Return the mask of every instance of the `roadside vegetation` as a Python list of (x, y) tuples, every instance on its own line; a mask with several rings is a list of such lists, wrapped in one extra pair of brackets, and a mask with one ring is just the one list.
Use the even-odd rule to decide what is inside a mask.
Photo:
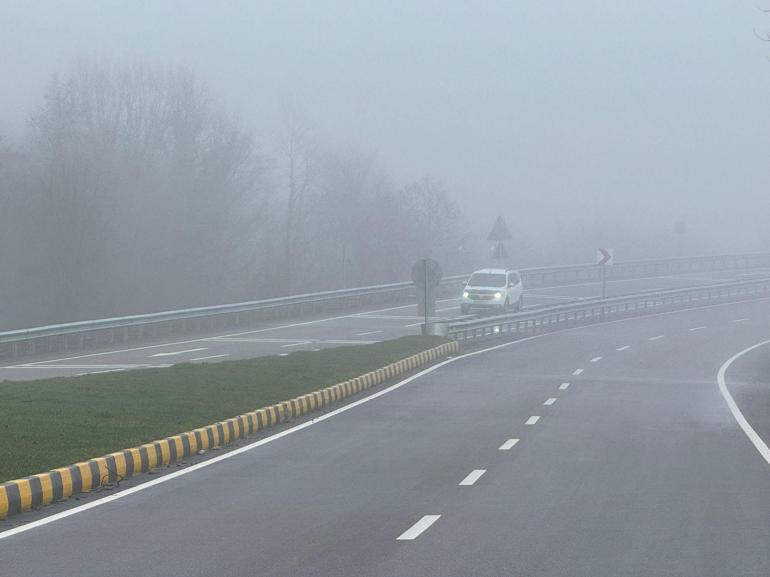
[(207, 364), (182, 363), (171, 367), (32, 381), (6, 381), (1, 383), (3, 400), (0, 404), (0, 482), (42, 472), (203, 426), (341, 382), (438, 345), (447, 341), (438, 337), (411, 336), (370, 345), (341, 347), (314, 352), (298, 351), (285, 357), (275, 356)]
[(23, 137), (4, 134), (0, 117), (0, 259), (5, 273), (0, 278), (0, 330), (234, 302), (406, 280), (413, 262), (428, 255), (440, 261), (447, 274), (473, 269), (472, 263), (486, 252), (482, 242), (469, 240), (463, 217), (440, 178), (425, 176), (398, 183), (367, 149), (332, 145), (298, 109), (288, 105), (282, 119), (261, 127), (248, 126), (226, 108), (213, 89), (188, 70), (148, 64), (126, 64), (80, 60), (54, 75), (38, 101)]

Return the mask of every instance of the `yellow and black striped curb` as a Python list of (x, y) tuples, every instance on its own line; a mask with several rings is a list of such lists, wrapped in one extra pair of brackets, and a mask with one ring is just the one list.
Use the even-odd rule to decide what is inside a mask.
[(24, 478), (0, 484), (0, 519), (106, 485), (142, 472), (146, 472), (185, 457), (197, 454), (200, 450), (218, 447), (250, 434), (265, 430), (277, 424), (324, 407), (411, 370), (459, 350), (458, 342), (450, 342), (414, 355), (353, 379), (286, 401), (201, 428), (83, 462)]

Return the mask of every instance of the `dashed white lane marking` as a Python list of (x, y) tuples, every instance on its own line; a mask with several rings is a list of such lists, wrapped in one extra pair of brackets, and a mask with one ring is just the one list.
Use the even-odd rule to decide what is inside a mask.
[(757, 348), (770, 344), (770, 340), (766, 340), (745, 349), (735, 354), (722, 365), (718, 372), (717, 378), (719, 389), (736, 421), (741, 428), (768, 464), (770, 464), (770, 449), (749, 423), (734, 400), (725, 383), (725, 376), (726, 372), (735, 360)]
[(164, 352), (154, 354), (149, 357), (162, 357), (178, 355), (195, 352), (208, 350), (207, 346), (201, 348), (197, 348), (178, 351)]
[(559, 387), (560, 390), (565, 390), (569, 388), (570, 384), (569, 382), (563, 382)]
[(655, 341), (661, 339), (662, 339), (666, 336), (664, 335), (659, 335), (652, 337), (648, 338), (648, 341)]
[(289, 355), (289, 353), (280, 353), (279, 356), (284, 357)]
[(442, 515), (425, 515), (416, 523), (396, 539), (399, 540), (413, 540), (418, 537), (438, 520)]
[(486, 473), (486, 469), (477, 469), (470, 472), (459, 484), (459, 486), (471, 486), (475, 484), (481, 476), (482, 476)]
[(584, 370), (581, 368), (580, 368), (573, 371), (572, 375), (577, 376), (583, 373)]
[(626, 345), (616, 348), (616, 351), (621, 352), (630, 349), (630, 347), (629, 345)]
[(312, 343), (312, 341), (300, 341), (302, 342), (298, 342), (281, 345), (281, 348), (287, 348), (306, 345)]
[(359, 333), (355, 336), (365, 336), (383, 333), (385, 331), (381, 330), (374, 330), (376, 331), (371, 331)]
[(227, 354), (220, 354), (216, 355), (213, 355), (201, 357), (190, 359), (192, 361), (198, 361), (209, 360), (211, 359), (228, 357), (231, 355)]
[(745, 322), (751, 320), (748, 318), (740, 318), (738, 319), (733, 319), (732, 322), (736, 323)]
[(598, 356), (593, 358), (589, 361), (592, 363), (594, 363), (598, 362), (604, 358), (602, 356)]
[(498, 448), (498, 450), (505, 451), (509, 450), (515, 446), (519, 441), (521, 439), (515, 438), (511, 438), (513, 439), (509, 439)]
[(540, 417), (541, 416), (530, 416), (525, 423), (527, 425), (533, 425), (537, 423), (539, 421)]
[(549, 406), (554, 404), (557, 400), (556, 398), (550, 397), (552, 398), (548, 398), (544, 403), (544, 405)]
[(707, 327), (703, 326), (696, 326), (698, 327), (693, 327), (689, 329), (687, 329), (691, 332), (693, 332), (705, 329)]

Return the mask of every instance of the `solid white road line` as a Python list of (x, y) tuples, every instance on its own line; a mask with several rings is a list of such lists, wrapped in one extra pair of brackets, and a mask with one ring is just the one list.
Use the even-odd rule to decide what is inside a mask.
[(770, 449), (767, 445), (748, 422), (734, 400), (726, 385), (725, 378), (726, 372), (733, 363), (742, 356), (760, 347), (770, 344), (770, 340), (766, 340), (753, 345), (737, 353), (727, 360), (720, 368), (718, 372), (717, 378), (719, 389), (736, 421), (746, 435), (768, 464), (770, 464)]
[(471, 486), (475, 484), (481, 476), (482, 476), (486, 473), (486, 469), (476, 469), (469, 473), (459, 484), (459, 486)]
[(629, 345), (626, 345), (616, 348), (616, 351), (621, 352), (630, 349), (630, 347)]
[(117, 364), (95, 365), (40, 365), (24, 364), (26, 365), (7, 366), (2, 368), (13, 369), (59, 369), (63, 368), (80, 369), (121, 369), (144, 368), (158, 368), (172, 366), (167, 364), (153, 365), (146, 364), (128, 365)]
[(327, 344), (355, 345), (359, 345), (374, 344), (380, 341), (370, 340), (348, 340), (338, 339), (336, 340), (321, 340), (315, 341), (316, 343)]
[(548, 398), (544, 403), (544, 405), (549, 406), (554, 404), (557, 400), (556, 398), (550, 397), (552, 398)]
[(442, 515), (425, 515), (416, 523), (396, 539), (399, 540), (414, 540), (436, 522)]
[[(90, 502), (5, 531), (0, 532), (0, 541), (18, 534), (26, 532), (87, 511), (173, 480), (181, 476), (194, 473), (199, 470), (216, 464), (303, 430), (366, 403), (373, 401), (453, 362), (513, 346), (536, 339), (548, 338), (561, 333), (578, 331), (598, 326), (604, 326), (643, 320), (652, 318), (690, 313), (694, 310), (702, 310), (727, 307), (748, 302), (766, 301), (770, 298), (762, 298), (726, 303), (722, 303), (675, 311), (669, 311), (641, 316), (596, 323), (587, 327), (572, 327), (556, 332), (538, 334), (448, 358), (380, 391), (290, 428), (210, 459), (160, 477), (139, 484), (124, 490)], [(140, 347), (144, 349), (154, 347)], [(84, 356), (97, 356), (93, 354)], [(287, 356), (288, 352), (281, 355)]]
[(201, 357), (190, 359), (192, 361), (200, 361), (218, 358), (222, 358), (230, 356), (229, 354), (220, 354), (216, 355), (213, 355)]
[[(351, 316), (367, 315), (365, 314), (384, 312), (395, 310), (410, 308), (415, 308), (417, 304), (411, 304), (407, 305), (404, 305), (385, 308), (368, 311), (360, 313), (356, 313)], [(453, 298), (441, 299), (437, 299), (435, 303), (455, 302), (459, 302), (459, 297), (455, 297)]]
[(86, 372), (80, 373), (75, 376), (77, 376), (92, 375), (124, 371), (128, 369), (118, 368), (120, 369), (99, 370), (101, 371)]
[(157, 353), (149, 356), (151, 357), (162, 357), (179, 355), (189, 353), (207, 350), (209, 349), (207, 347), (198, 348), (190, 349), (179, 351)]
[(656, 335), (658, 336), (651, 337), (646, 340), (650, 341), (654, 341), (665, 338), (665, 335)]
[(693, 327), (689, 329), (687, 329), (691, 332), (702, 330), (706, 328), (705, 326), (696, 326), (698, 327)]
[(735, 323), (745, 322), (751, 320), (748, 318), (738, 318), (740, 319), (735, 319), (731, 321)]
[(498, 448), (498, 450), (505, 451), (509, 450), (515, 446), (519, 441), (521, 439), (515, 438), (511, 438), (513, 439), (509, 439)]
[(371, 331), (360, 333), (359, 333), (355, 336), (365, 336), (383, 333), (385, 331), (381, 330), (374, 330), (376, 331)]
[(584, 370), (581, 368), (580, 368), (573, 371), (572, 375), (577, 376), (583, 373)]
[[(396, 316), (370, 315), (365, 316), (361, 316), (351, 317), (352, 318), (364, 319), (385, 320), (413, 320), (424, 319), (424, 315), (404, 315)], [(440, 317), (430, 317), (429, 320), (440, 320)]]
[(306, 345), (312, 343), (312, 341), (300, 341), (302, 342), (298, 342), (281, 345), (281, 348), (287, 348)]
[(541, 416), (530, 416), (525, 423), (527, 425), (533, 425), (537, 423), (539, 421), (540, 417)]
[(598, 356), (593, 358), (589, 361), (592, 363), (594, 363), (598, 362), (604, 358), (602, 356)]
[(559, 387), (560, 390), (567, 390), (570, 385), (570, 383), (568, 382), (563, 382)]
[[(232, 338), (213, 337), (205, 339), (206, 342), (231, 343), (247, 343), (270, 344), (283, 344), (300, 342), (300, 339), (287, 339), (253, 338), (240, 337)], [(311, 342), (307, 339), (304, 339), (304, 341)]]

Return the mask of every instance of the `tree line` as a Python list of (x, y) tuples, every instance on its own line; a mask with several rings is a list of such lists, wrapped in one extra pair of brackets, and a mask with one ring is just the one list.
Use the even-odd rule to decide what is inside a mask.
[(0, 330), (54, 323), (206, 305), (406, 280), (413, 261), (426, 256), (438, 259), (448, 273), (471, 269), (479, 246), (467, 232), (462, 215), (440, 180), (426, 176), (413, 182), (396, 184), (367, 151), (329, 147), (297, 110), (287, 107), (279, 138), (261, 142), (217, 101), (205, 85), (188, 70), (79, 61), (64, 73), (53, 77), (29, 121), (28, 134), (16, 143), (0, 138)]

